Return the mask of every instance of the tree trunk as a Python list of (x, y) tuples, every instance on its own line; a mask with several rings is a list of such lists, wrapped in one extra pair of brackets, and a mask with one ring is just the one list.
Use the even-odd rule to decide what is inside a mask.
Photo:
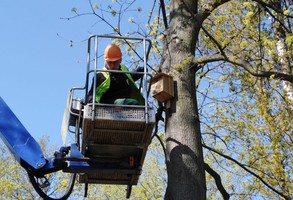
[[(278, 33), (277, 39), (278, 37), (277, 47), (277, 51), (280, 58), (280, 67), (278, 70), (283, 73), (286, 74), (290, 74), (292, 73), (291, 70), (287, 64), (291, 62), (288, 62), (285, 55), (286, 53), (286, 49), (285, 36), (283, 35), (279, 35)], [(282, 81), (283, 83), (283, 88), (287, 96), (287, 98), (289, 102), (289, 107), (293, 112), (293, 84), (288, 81)], [(280, 34), (280, 29), (279, 32)]]
[(195, 50), (196, 41), (200, 27), (196, 25), (194, 18), (194, 13), (190, 13), (189, 10), (196, 11), (196, 1), (191, 0), (185, 1), (176, 0), (170, 2), (170, 25), (166, 33), (164, 49), (164, 54), (161, 67), (163, 73), (167, 73), (173, 76), (174, 80), (175, 96), (172, 100), (171, 108), (167, 110), (166, 123), (166, 138), (167, 160), (167, 166), (168, 182), (165, 197), (165, 199), (197, 199), (202, 200), (206, 199), (206, 188), (203, 155), (201, 141), (200, 123), (199, 121), (195, 87), (195, 69), (192, 65), (192, 60)]
[[(290, 67), (290, 60), (286, 56), (287, 49), (285, 40), (286, 36), (282, 26), (278, 24), (278, 28), (276, 28), (277, 47), (277, 51), (279, 58), (279, 65), (280, 63), (278, 70), (283, 73), (286, 74), (291, 74), (293, 73), (291, 68)], [(287, 98), (289, 102), (289, 107), (293, 112), (293, 84), (287, 81), (283, 81), (283, 88), (287, 96)], [(277, 2), (278, 6), (278, 8), (281, 8), (280, 2)], [(282, 18), (281, 21), (284, 21)]]

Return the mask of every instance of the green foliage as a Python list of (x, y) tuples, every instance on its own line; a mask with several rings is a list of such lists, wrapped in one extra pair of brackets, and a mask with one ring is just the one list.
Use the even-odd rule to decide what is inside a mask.
[(96, 2), (94, 5), (93, 3), (93, 8), (94, 10), (99, 8), (99, 6)]
[[(293, 168), (292, 146), (292, 112), (289, 108), (290, 102), (286, 97), (286, 93), (283, 88), (283, 84), (273, 75), (265, 79), (256, 78), (240, 67), (227, 63), (216, 62), (207, 64), (198, 75), (201, 79), (199, 87), (202, 126), (204, 143), (220, 152), (233, 158), (254, 172), (269, 185), (281, 193), (292, 198), (293, 190), (292, 178)], [(280, 66), (280, 56), (276, 50), (279, 39), (276, 32), (277, 23), (272, 24), (266, 13), (261, 12), (259, 5), (251, 1), (231, 1), (215, 11), (203, 25), (226, 52), (232, 52), (235, 61), (239, 58), (247, 61), (259, 71), (265, 71), (276, 70), (276, 66)], [(224, 159), (219, 155), (209, 151), (205, 151), (205, 160), (221, 175), (224, 186), (231, 195), (231, 199), (247, 198), (276, 199), (281, 198), (276, 193), (267, 187), (260, 180), (241, 168), (234, 162)], [(217, 46), (203, 32), (200, 40), (199, 53), (207, 55), (219, 52)], [(218, 199), (221, 195), (214, 184), (214, 180), (207, 175), (208, 187), (208, 199)], [(286, 34), (287, 53), (283, 54), (290, 58), (292, 50), (290, 39), (290, 34)], [(201, 55), (200, 59), (205, 58)]]
[(179, 71), (183, 71), (183, 70), (185, 66), (183, 64), (179, 64), (175, 66), (175, 69)]
[(293, 34), (291, 34), (286, 37), (286, 42), (288, 46), (292, 45), (293, 43)]
[[(0, 160), (0, 199), (41, 199), (35, 191), (30, 183), (26, 172), (14, 159), (12, 155), (8, 150), (2, 141), (1, 139), (0, 141), (0, 153), (1, 151)], [(41, 140), (45, 139), (46, 138), (42, 138)]]
[[(289, 152), (293, 151), (290, 139), (290, 134), (293, 128), (290, 122), (292, 118), (292, 113), (288, 110), (283, 98), (278, 94), (282, 93), (282, 89), (278, 84), (273, 88), (264, 89), (261, 85), (266, 83), (261, 81), (255, 82), (254, 77), (247, 74), (243, 74), (239, 77), (234, 76), (229, 69), (225, 68), (221, 71), (214, 71), (212, 77), (219, 77), (210, 82), (210, 89), (202, 93), (210, 95), (217, 93), (217, 98), (213, 97), (208, 101), (204, 102), (203, 119), (207, 119), (203, 125), (204, 141), (209, 146), (213, 146), (219, 151), (232, 157), (244, 165), (253, 170), (268, 183), (278, 190), (288, 195), (292, 195), (292, 174), (293, 168), (292, 161), (292, 157)], [(256, 196), (266, 196), (272, 199), (278, 199), (275, 193), (263, 186), (261, 182), (250, 175), (233, 162), (222, 160), (220, 156), (210, 152), (206, 152), (205, 156), (206, 162), (210, 163), (222, 176), (225, 187), (237, 200), (237, 195), (244, 195), (249, 196), (248, 190)], [(224, 71), (230, 81), (234, 79), (233, 90), (224, 89), (221, 84)], [(212, 191), (210, 194), (211, 199), (216, 199)], [(270, 80), (270, 85), (274, 84), (275, 80)], [(231, 171), (238, 172), (232, 176)], [(214, 187), (212, 182), (208, 187)], [(240, 181), (245, 177), (246, 182)], [(222, 74), (220, 77), (217, 73)], [(207, 180), (213, 181), (208, 178)]]

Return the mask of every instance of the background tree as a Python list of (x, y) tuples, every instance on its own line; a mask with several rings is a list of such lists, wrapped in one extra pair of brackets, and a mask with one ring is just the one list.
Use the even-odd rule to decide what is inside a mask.
[[(215, 68), (208, 63), (209, 76), (205, 76), (209, 81), (208, 90), (202, 91), (204, 105), (212, 107), (215, 112), (211, 115), (212, 112), (206, 113), (203, 119), (207, 120), (205, 128), (209, 139), (215, 138), (212, 143), (205, 138), (205, 142), (211, 147), (217, 145), (218, 155), (224, 152), (239, 162), (240, 169), (245, 169), (244, 173), (237, 169), (239, 180), (247, 180), (242, 184), (232, 185), (230, 194), (235, 195), (256, 196), (278, 199), (276, 193), (286, 198), (292, 198), (292, 185), (287, 183), (292, 177), (292, 167), (291, 163), (292, 157), (286, 153), (291, 150), (292, 139), (290, 135), (292, 131), (292, 112), (289, 108), (292, 104), (288, 92), (293, 91), (287, 89), (292, 83), (290, 79), (292, 75), (292, 43), (288, 42), (292, 34), (290, 28), (285, 28), (284, 24), (290, 25), (290, 16), (284, 17), (282, 10), (286, 11), (291, 2), (278, 1), (284, 6), (276, 12), (270, 11), (277, 9), (273, 3), (268, 4), (263, 2), (231, 2), (225, 4), (225, 9), (219, 9), (215, 15), (211, 15), (210, 37), (215, 41), (222, 41), (214, 44), (220, 47), (224, 46), (224, 53), (234, 60), (225, 60), (231, 63), (217, 62), (220, 67)], [(278, 54), (279, 32), (272, 27), (281, 27), (284, 32), (282, 41), (286, 41), (282, 54)], [(216, 99), (211, 93), (223, 90), (228, 94)], [(287, 81), (279, 81), (276, 76), (280, 72), (282, 76), (288, 76)], [(230, 170), (231, 163), (221, 163), (221, 167)], [(239, 15), (226, 15), (231, 10), (236, 14), (239, 9)], [(276, 19), (282, 17), (286, 22), (282, 23)], [(286, 66), (286, 71), (279, 71), (281, 66)], [(284, 55), (289, 56), (285, 60)], [(201, 74), (207, 74), (204, 70)], [(283, 64), (279, 63), (282, 59)], [(231, 32), (227, 32), (230, 28)]]

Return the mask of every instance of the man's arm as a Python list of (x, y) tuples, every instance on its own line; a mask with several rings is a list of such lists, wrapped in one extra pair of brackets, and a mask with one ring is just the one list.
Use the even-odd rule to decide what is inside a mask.
[[(132, 77), (134, 81), (136, 81), (144, 76), (142, 75), (144, 74), (131, 74)], [(141, 66), (137, 67), (134, 71), (133, 69), (133, 72), (144, 72), (144, 67), (139, 67)]]

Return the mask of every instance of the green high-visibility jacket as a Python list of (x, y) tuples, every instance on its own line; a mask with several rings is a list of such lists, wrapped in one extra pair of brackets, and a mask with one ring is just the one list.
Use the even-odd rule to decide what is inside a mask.
[[(111, 80), (110, 73), (108, 72), (100, 72), (98, 73), (102, 73), (105, 78), (105, 79), (98, 87), (97, 85), (96, 92), (95, 100), (98, 104), (99, 103), (104, 93), (109, 89), (111, 84)], [(130, 81), (131, 86), (132, 90), (132, 92), (129, 97), (138, 101), (140, 105), (144, 105), (144, 99), (140, 93), (130, 73), (125, 73), (125, 74)], [(121, 67), (121, 71), (126, 72), (128, 72), (128, 68), (124, 65), (121, 64), (120, 67)]]

